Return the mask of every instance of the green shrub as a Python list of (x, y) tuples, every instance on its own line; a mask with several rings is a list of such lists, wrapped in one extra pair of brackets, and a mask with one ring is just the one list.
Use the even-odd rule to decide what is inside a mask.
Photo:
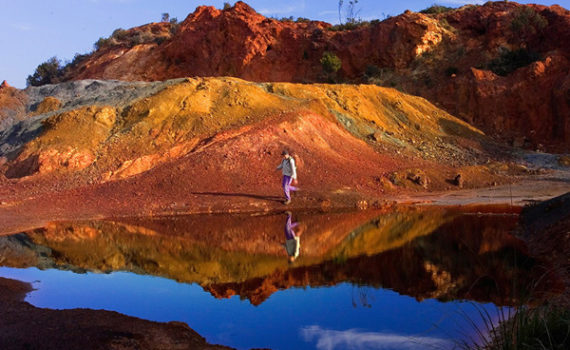
[(46, 61), (40, 64), (36, 69), (33, 75), (29, 75), (26, 80), (28, 86), (39, 86), (47, 84), (57, 83), (62, 74), (61, 61), (55, 56), (50, 58)]
[(171, 35), (175, 35), (179, 31), (180, 27), (180, 23), (176, 21), (174, 24), (171, 20), (170, 31), (170, 33)]
[(493, 72), (498, 75), (505, 76), (509, 74), (517, 69), (528, 65), (533, 62), (537, 61), (539, 59), (539, 55), (536, 53), (525, 49), (513, 50), (515, 51), (508, 50), (504, 50), (499, 57), (495, 59), (488, 63), (487, 68)]
[(129, 33), (128, 31), (120, 28), (114, 30), (109, 38), (100, 37), (94, 45), (95, 50), (98, 50), (107, 47), (118, 45), (127, 40)]
[(70, 67), (75, 67), (90, 56), (89, 54), (82, 54), (76, 53), (74, 56), (74, 57), (71, 62), (67, 63), (65, 67), (64, 68)]
[(454, 10), (454, 8), (444, 6), (435, 4), (432, 6), (420, 11), (420, 13), (427, 14), (438, 14), (448, 12), (452, 10)]
[(224, 10), (227, 10), (231, 8), (232, 7), (230, 3), (226, 2), (224, 2), (223, 7)]
[(499, 320), (497, 324), (495, 317), (483, 309), (478, 311), (483, 322), (483, 326), (478, 326), (476, 321), (469, 319), (479, 339), (473, 339), (460, 342), (459, 347), (464, 349), (491, 350), (542, 349), (570, 349), (570, 308), (548, 305), (543, 305), (535, 308), (524, 306), (517, 307), (511, 312), (505, 312), (504, 309), (499, 309)]
[(129, 46), (133, 46), (143, 44), (154, 42), (155, 38), (155, 37), (152, 33), (148, 32), (137, 32), (137, 33), (129, 38), (128, 42)]
[(121, 28), (117, 28), (119, 29), (114, 30), (111, 36), (111, 39), (113, 39), (116, 41), (120, 42), (125, 40), (129, 37), (129, 33), (128, 31)]
[(548, 25), (548, 21), (543, 16), (538, 13), (532, 8), (527, 6), (523, 6), (515, 10), (515, 14), (513, 19), (511, 22), (511, 28), (515, 33), (520, 34), (535, 34), (541, 31)]
[[(151, 32), (145, 31), (130, 31), (119, 28), (115, 30), (109, 38), (100, 38), (94, 45), (95, 49), (98, 50), (105, 47), (109, 47), (123, 45), (130, 47), (142, 44), (152, 43), (154, 42), (160, 44), (170, 37), (163, 35), (156, 35)], [(170, 28), (170, 35), (173, 35), (177, 32), (180, 25), (175, 17), (169, 20)]]
[(335, 73), (341, 68), (342, 62), (340, 58), (333, 53), (329, 52), (324, 52), (322, 57), (320, 61), (321, 64), (324, 72), (329, 73)]
[(100, 37), (96, 43), (94, 43), (94, 49), (97, 50), (98, 50), (111, 45), (111, 40), (110, 38), (106, 38)]
[(357, 21), (353, 22), (349, 22), (342, 24), (334, 25), (328, 28), (328, 30), (333, 31), (342, 31), (353, 30), (357, 28), (370, 25), (370, 21)]
[(57, 77), (54, 82), (60, 82), (65, 81), (65, 77), (71, 72), (71, 70), (75, 68), (84, 61), (90, 57), (90, 54), (82, 54), (76, 53), (71, 61), (65, 61), (65, 65), (64, 66), (60, 66), (58, 70), (59, 71)]
[(532, 8), (527, 6), (520, 6), (514, 12), (514, 16), (511, 22), (510, 26), (513, 36), (514, 41), (524, 48), (529, 48), (531, 43), (538, 40), (538, 35), (541, 34), (548, 24), (548, 21), (541, 15)]

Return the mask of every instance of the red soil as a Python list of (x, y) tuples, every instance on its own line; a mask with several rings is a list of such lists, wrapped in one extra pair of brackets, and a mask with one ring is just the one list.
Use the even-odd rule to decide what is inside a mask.
[(169, 212), (269, 211), (281, 207), (280, 173), (275, 169), (281, 159), (280, 153), (285, 145), (293, 150), (298, 163), (299, 180), (303, 193), (295, 199), (293, 207), (328, 209), (340, 206), (354, 208), (363, 197), (381, 193), (380, 185), (373, 178), (406, 164), (397, 164), (394, 160), (376, 153), (364, 142), (350, 136), (348, 132), (331, 120), (310, 113), (279, 115), (257, 124), (221, 133), (203, 143), (186, 156), (172, 160), (134, 177), (100, 184), (82, 186), (62, 192), (53, 191), (62, 186), (74, 187), (74, 182), (57, 175), (32, 178), (28, 181), (8, 183), (2, 187), (3, 200), (17, 200), (0, 208), (4, 213), (16, 211), (21, 215), (6, 215), (9, 219), (1, 224), (6, 228), (11, 226), (8, 222), (33, 223), (43, 216), (43, 221), (66, 218), (155, 214)]
[[(141, 215), (152, 215), (172, 213), (273, 211), (284, 209), (280, 187), (281, 175), (275, 168), (281, 161), (280, 151), (285, 147), (292, 150), (298, 166), (300, 192), (294, 196), (292, 208), (327, 210), (338, 208), (362, 209), (381, 205), (388, 191), (392, 196), (402, 191), (426, 191), (423, 187), (403, 178), (399, 180), (408, 184), (400, 189), (392, 185), (386, 177), (388, 173), (404, 169), (421, 168), (424, 175), (430, 178), (430, 189), (445, 189), (451, 185), (445, 181), (455, 173), (453, 168), (410, 157), (394, 157), (389, 153), (378, 153), (367, 143), (353, 136), (332, 117), (318, 115), (309, 110), (275, 115), (257, 123), (219, 133), (198, 143), (191, 152), (169, 159), (138, 175), (106, 182), (97, 181), (91, 184), (93, 178), (81, 172), (69, 173), (64, 171), (32, 176), (28, 178), (5, 180), (0, 192), (3, 202), (0, 212), (7, 219), (2, 222), (0, 233), (14, 232), (25, 227), (43, 226), (47, 221), (67, 219)], [(469, 176), (469, 186), (476, 187), (503, 178), (478, 170)]]

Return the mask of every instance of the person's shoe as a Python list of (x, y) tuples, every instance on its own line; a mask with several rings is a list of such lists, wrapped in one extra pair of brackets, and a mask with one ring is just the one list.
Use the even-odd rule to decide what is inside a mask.
[(287, 200), (283, 202), (286, 206), (287, 205), (291, 203), (291, 200)]

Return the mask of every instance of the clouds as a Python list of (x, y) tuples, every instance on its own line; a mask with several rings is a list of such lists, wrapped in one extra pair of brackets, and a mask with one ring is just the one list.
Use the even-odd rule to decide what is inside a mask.
[(27, 23), (12, 23), (8, 24), (10, 27), (19, 31), (25, 32), (30, 31), (33, 29), (32, 25), (31, 25)]
[(368, 332), (352, 329), (341, 331), (324, 329), (319, 326), (315, 325), (301, 328), (300, 333), (304, 340), (308, 342), (317, 341), (316, 348), (319, 350), (325, 350), (348, 349), (354, 350), (377, 349), (421, 349), (432, 348), (441, 349), (450, 348), (454, 345), (451, 341), (440, 338), (423, 336), (416, 336), (402, 335), (393, 333), (375, 332)]

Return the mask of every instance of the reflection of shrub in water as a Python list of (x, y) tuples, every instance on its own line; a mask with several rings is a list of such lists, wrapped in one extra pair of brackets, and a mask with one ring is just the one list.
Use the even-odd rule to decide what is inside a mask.
[(356, 309), (359, 305), (365, 308), (371, 308), (372, 306), (371, 302), (375, 301), (374, 294), (372, 293), (369, 294), (367, 288), (362, 286), (353, 286), (352, 291), (352, 307)]
[(333, 258), (333, 262), (338, 265), (345, 265), (347, 261), (347, 256), (345, 255), (338, 255)]

